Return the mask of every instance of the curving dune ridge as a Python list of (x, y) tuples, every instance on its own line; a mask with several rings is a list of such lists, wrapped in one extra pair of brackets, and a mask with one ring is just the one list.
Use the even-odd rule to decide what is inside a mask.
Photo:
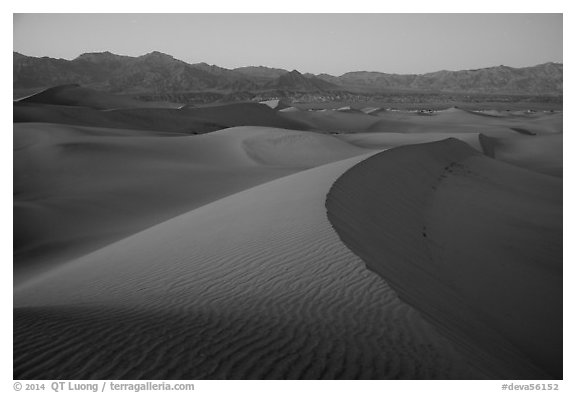
[(462, 142), (450, 139), (440, 142), (402, 147), (381, 153), (352, 168), (336, 181), (327, 198), (328, 217), (344, 243), (397, 291), (401, 299), (416, 308), (471, 358), (476, 359), (484, 371), (497, 378), (562, 378), (562, 184), (560, 180), (504, 164), (481, 155)]
[(93, 89), (82, 87), (77, 84), (70, 84), (53, 87), (41, 91), (37, 93), (21, 99), (17, 102), (24, 103), (29, 103), (55, 105), (72, 106), (87, 107), (95, 109), (136, 108), (180, 108), (180, 104), (165, 102), (148, 102), (136, 100), (130, 98), (98, 91)]
[(351, 110), (302, 110), (276, 102), (166, 107), (107, 95), (76, 86), (63, 86), (14, 102), (14, 203), (14, 325), (13, 372), (16, 379), (287, 379), (401, 379), (562, 378), (562, 179), (562, 149), (562, 113), (441, 111)]
[(37, 271), (50, 269), (54, 264), (70, 260), (156, 224), (228, 195), (295, 172), (369, 152), (341, 141), (331, 136), (265, 127), (236, 127), (203, 135), (187, 135), (162, 132), (98, 128), (38, 123), (27, 123), (14, 125), (14, 160), (15, 174), (14, 185), (15, 283), (21, 282)]
[(372, 272), (338, 240), (326, 217), (324, 205), (327, 192), (337, 177), (362, 159), (365, 155), (311, 169), (270, 182), (216, 201), (118, 242), (36, 278), (17, 288), (14, 294), (14, 378), (69, 379), (201, 378), (220, 379), (272, 378), (277, 379), (478, 378), (483, 376), (443, 337), (413, 309), (400, 301), (387, 284)]

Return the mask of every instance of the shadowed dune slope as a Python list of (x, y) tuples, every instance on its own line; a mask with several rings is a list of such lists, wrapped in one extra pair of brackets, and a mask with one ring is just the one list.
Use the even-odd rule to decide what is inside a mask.
[(34, 88), (13, 88), (13, 100), (19, 100), (30, 96), (38, 93), (42, 91), (47, 89), (49, 87), (36, 87)]
[(215, 122), (229, 126), (261, 126), (290, 129), (295, 130), (307, 130), (311, 128), (304, 122), (297, 119), (292, 119), (286, 118), (279, 112), (271, 108), (265, 104), (248, 102), (250, 103), (237, 103), (217, 105), (201, 107), (193, 107), (187, 106), (181, 109), (195, 118), (208, 122)]
[(229, 104), (200, 108), (184, 108), (180, 109), (162, 108), (128, 108), (108, 110), (97, 110), (92, 108), (60, 105), (55, 105), (21, 102), (17, 102), (13, 104), (14, 116), (14, 122), (39, 122), (126, 129), (126, 128), (195, 134), (204, 133), (235, 126), (262, 126), (298, 130), (305, 130), (310, 128), (303, 123), (285, 119), (279, 116), (278, 112), (263, 104), (255, 103)]
[(48, 269), (52, 263), (70, 259), (192, 209), (228, 195), (295, 172), (368, 152), (327, 135), (260, 127), (237, 127), (203, 135), (186, 135), (147, 131), (111, 129), (36, 123), (14, 124), (14, 222), (15, 282), (27, 279), (36, 269)]
[(14, 293), (14, 378), (19, 379), (139, 379), (251, 379), (286, 379), (475, 378), (483, 377), (442, 336), (413, 309), (400, 301), (384, 280), (365, 268), (364, 264), (342, 244), (328, 222), (324, 206), (326, 195), (335, 179), (366, 156), (360, 156), (300, 172), (221, 199), (148, 229), (45, 274), (17, 288)]
[(424, 143), (442, 140), (452, 137), (461, 140), (480, 152), (485, 152), (479, 138), (479, 134), (467, 133), (415, 133), (407, 134), (403, 133), (381, 132), (376, 132), (372, 133), (365, 133), (343, 134), (336, 135), (336, 137), (358, 147), (374, 149), (388, 149), (404, 145)]
[(223, 124), (197, 119), (182, 110), (165, 108), (144, 108), (109, 110), (97, 110), (92, 108), (57, 105), (51, 105), (28, 103), (14, 103), (13, 108), (14, 123), (52, 123), (81, 126), (111, 128), (162, 131), (192, 134), (206, 133), (229, 127)]
[(65, 85), (49, 88), (18, 101), (26, 103), (47, 104), (52, 105), (77, 106), (88, 107), (95, 109), (139, 108), (178, 108), (182, 106), (181, 104), (165, 102), (148, 102), (135, 100), (130, 98), (102, 92), (88, 88), (75, 84)]
[(538, 135), (527, 137), (514, 137), (490, 138), (490, 143), (494, 152), (494, 157), (499, 160), (541, 173), (559, 177), (563, 177), (563, 134), (549, 134), (547, 135)]
[(507, 379), (562, 378), (562, 182), (558, 179), (511, 166), (483, 156), (460, 141), (450, 139), (441, 142), (401, 147), (378, 154), (352, 168), (336, 181), (327, 198), (328, 217), (344, 243), (398, 292), (400, 298), (420, 311), (458, 346), (480, 362), (491, 374)]
[(378, 118), (361, 113), (352, 113), (342, 112), (335, 110), (323, 110), (319, 111), (282, 111), (278, 114), (287, 120), (296, 121), (306, 124), (313, 129), (329, 132), (357, 132), (366, 131), (372, 125), (378, 122)]

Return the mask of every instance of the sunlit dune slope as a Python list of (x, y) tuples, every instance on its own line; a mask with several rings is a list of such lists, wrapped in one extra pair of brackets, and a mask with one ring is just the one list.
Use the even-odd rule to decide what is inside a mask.
[(368, 152), (327, 135), (259, 127), (238, 127), (198, 136), (145, 131), (110, 129), (35, 123), (25, 123), (14, 126), (14, 147), (15, 281), (25, 279), (37, 269), (47, 270), (53, 262), (69, 259), (194, 208), (239, 191), (298, 171)]

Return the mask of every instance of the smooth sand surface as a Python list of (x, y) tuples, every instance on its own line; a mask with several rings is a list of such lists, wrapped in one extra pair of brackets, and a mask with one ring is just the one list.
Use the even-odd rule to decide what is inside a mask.
[(388, 149), (404, 145), (425, 143), (442, 140), (449, 138), (456, 138), (466, 143), (480, 152), (485, 152), (479, 138), (479, 134), (469, 133), (412, 133), (408, 134), (402, 133), (380, 132), (374, 133), (364, 133), (342, 134), (335, 135), (337, 138), (359, 147), (373, 149)]
[(549, 134), (547, 135), (538, 135), (527, 137), (510, 137), (490, 138), (489, 143), (492, 147), (494, 157), (499, 160), (544, 174), (559, 177), (563, 176), (563, 134)]
[(479, 378), (484, 376), (412, 308), (400, 301), (384, 280), (366, 269), (363, 262), (350, 252), (338, 238), (327, 219), (324, 206), (327, 192), (338, 176), (367, 156), (365, 155), (315, 168), (276, 180), (219, 200), (146, 230), (38, 277), (16, 289), (14, 295), (14, 378), (19, 379), (140, 379), (251, 379), (280, 379)]
[(279, 112), (298, 112), (301, 110), (297, 108), (292, 106), (289, 106), (285, 108), (279, 110)]
[(334, 183), (327, 200), (328, 217), (344, 243), (397, 291), (401, 299), (416, 308), (471, 358), (477, 359), (482, 369), (494, 378), (515, 379), (562, 378), (562, 182), (558, 179), (522, 169), (487, 158), (460, 141), (452, 140), (397, 148), (378, 154), (351, 169)]
[(47, 87), (35, 87), (31, 88), (13, 88), (13, 100), (18, 100), (31, 96), (40, 92), (47, 89)]
[(70, 259), (187, 211), (225, 196), (298, 171), (368, 152), (328, 135), (259, 127), (237, 127), (203, 135), (186, 135), (157, 132), (98, 128), (38, 123), (14, 124), (15, 282), (26, 280), (39, 269), (46, 270), (55, 262)]
[(336, 110), (328, 110), (310, 111), (280, 111), (279, 114), (283, 117), (290, 120), (304, 123), (313, 129), (328, 132), (360, 132), (368, 130), (370, 126), (378, 122), (378, 118), (361, 113), (349, 113)]
[(260, 126), (300, 130), (305, 130), (309, 127), (303, 122), (286, 119), (280, 116), (279, 112), (263, 104), (255, 103), (224, 104), (203, 108), (189, 107), (177, 109), (169, 108), (125, 108), (102, 110), (79, 106), (59, 105), (31, 102), (15, 102), (14, 107), (14, 122), (39, 122), (126, 129), (125, 128), (197, 134), (215, 131), (220, 129), (237, 126)]
[(13, 108), (14, 123), (52, 123), (93, 127), (145, 130), (198, 134), (219, 130), (228, 127), (222, 124), (195, 118), (190, 114), (178, 109), (160, 108), (138, 108), (111, 110), (100, 110), (84, 107), (27, 103), (14, 103)]
[(277, 111), (289, 108), (291, 107), (283, 100), (279, 99), (275, 99), (273, 100), (268, 100), (260, 102), (260, 103), (268, 106), (273, 109), (277, 110)]

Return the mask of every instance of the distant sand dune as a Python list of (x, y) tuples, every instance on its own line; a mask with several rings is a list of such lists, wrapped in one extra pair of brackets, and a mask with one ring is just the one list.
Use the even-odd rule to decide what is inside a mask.
[(485, 152), (479, 140), (479, 134), (467, 133), (411, 133), (407, 134), (403, 133), (383, 132), (373, 132), (368, 133), (338, 134), (337, 138), (360, 147), (374, 149), (387, 149), (410, 144), (426, 143), (451, 138), (456, 138), (466, 143), (480, 152)]
[(366, 149), (353, 146), (334, 137), (333, 136), (302, 132), (298, 133), (279, 133), (266, 136), (258, 135), (244, 140), (244, 146), (248, 154), (256, 161), (266, 165), (289, 166), (297, 166), (310, 167), (317, 166), (344, 158), (366, 153)]
[(539, 135), (528, 137), (512, 137), (490, 138), (490, 142), (496, 159), (538, 172), (558, 177), (562, 177), (563, 173), (563, 135), (560, 133), (556, 134)]
[(16, 289), (14, 295), (14, 378), (69, 379), (154, 379), (231, 379), (264, 378), (280, 379), (479, 378), (483, 377), (441, 336), (411, 308), (401, 302), (383, 280), (373, 273), (340, 242), (327, 220), (324, 208), (326, 194), (336, 177), (367, 156), (362, 156), (322, 166), (276, 180), (222, 199), (165, 222), (40, 276)]
[(325, 110), (321, 111), (281, 111), (280, 115), (288, 120), (303, 122), (313, 129), (329, 132), (357, 132), (366, 131), (372, 125), (379, 121), (376, 117), (360, 113), (351, 112), (351, 113), (334, 110)]
[(373, 124), (368, 131), (375, 132), (429, 133), (480, 133), (490, 136), (498, 136), (513, 135), (517, 133), (510, 128), (520, 128), (529, 130), (536, 134), (544, 134), (562, 132), (562, 113), (545, 113), (531, 114), (521, 113), (516, 115), (508, 114), (508, 112), (499, 112), (499, 116), (468, 111), (455, 108), (439, 111), (428, 114), (422, 115), (417, 112), (395, 111), (379, 111), (373, 115), (382, 120)]
[(284, 109), (291, 108), (284, 100), (279, 99), (275, 99), (273, 100), (268, 100), (260, 102), (262, 104), (266, 105), (275, 110), (279, 111)]
[(196, 118), (208, 122), (216, 122), (220, 124), (224, 124), (230, 127), (235, 126), (261, 126), (281, 128), (296, 130), (306, 130), (310, 128), (304, 120), (297, 118), (292, 119), (288, 118), (278, 111), (271, 108), (267, 105), (258, 103), (248, 103), (235, 103), (201, 107), (197, 107), (185, 106), (182, 110)]
[(98, 91), (75, 84), (70, 84), (49, 88), (42, 91), (19, 100), (19, 102), (26, 103), (89, 107), (95, 109), (139, 108), (179, 108), (181, 104), (165, 102), (150, 102), (135, 100), (130, 98)]
[(185, 112), (177, 109), (163, 108), (138, 108), (111, 110), (97, 110), (92, 108), (57, 105), (50, 105), (30, 103), (14, 103), (14, 123), (50, 123), (94, 127), (143, 130), (154, 131), (174, 132), (190, 134), (200, 134), (219, 130), (228, 127), (223, 124), (200, 120)]
[(260, 127), (239, 127), (196, 136), (147, 131), (110, 129), (36, 123), (14, 124), (14, 148), (15, 282), (26, 279), (38, 269), (46, 270), (55, 262), (68, 260), (175, 216), (228, 195), (295, 172), (368, 152), (327, 135)]
[(443, 142), (402, 147), (381, 153), (350, 169), (334, 185), (327, 199), (328, 217), (343, 241), (398, 292), (400, 297), (420, 311), (472, 358), (477, 359), (484, 370), (497, 378), (562, 379), (562, 181), (521, 169), (487, 158), (454, 138)]
[(481, 133), (490, 136), (502, 136), (513, 135), (517, 133), (513, 128), (525, 129), (537, 135), (562, 132), (562, 112), (550, 113), (526, 113), (512, 114), (508, 112), (497, 112), (502, 115), (486, 114), (452, 108), (446, 110), (421, 113), (414, 111), (373, 110), (369, 114), (358, 111), (323, 110), (319, 111), (281, 111), (280, 115), (285, 118), (307, 124), (312, 129), (319, 131), (348, 134), (353, 133), (370, 133), (441, 134), (459, 134), (468, 133), (477, 134)]
[(178, 109), (170, 108), (128, 108), (101, 110), (87, 107), (59, 105), (24, 101), (14, 103), (14, 122), (39, 122), (126, 129), (136, 129), (197, 134), (210, 132), (225, 128), (237, 126), (261, 126), (299, 130), (305, 130), (309, 128), (306, 124), (297, 120), (286, 119), (280, 116), (279, 112), (263, 104), (255, 103), (224, 104), (215, 106), (198, 108), (194, 107)]

